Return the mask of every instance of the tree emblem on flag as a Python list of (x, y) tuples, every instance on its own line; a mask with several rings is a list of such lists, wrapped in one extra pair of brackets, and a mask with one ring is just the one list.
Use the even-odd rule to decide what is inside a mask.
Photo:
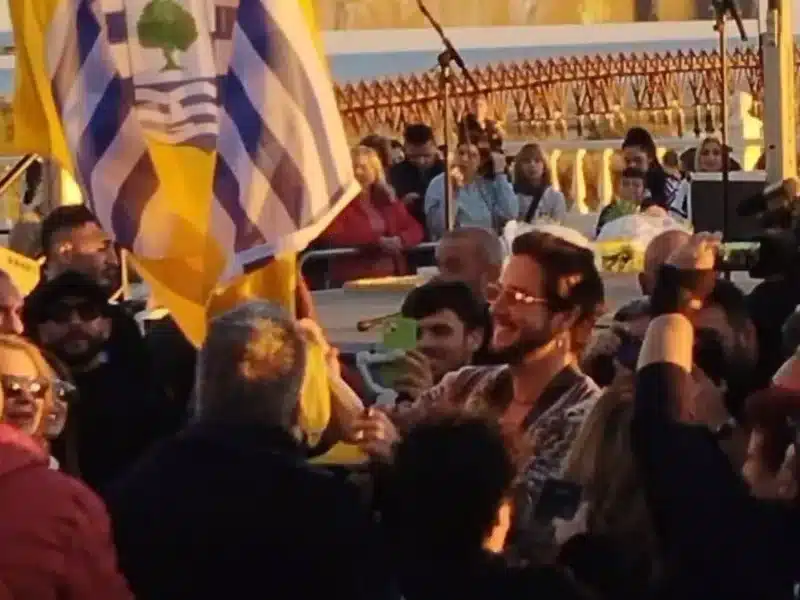
[(198, 31), (194, 18), (191, 13), (174, 0), (151, 0), (143, 9), (137, 24), (137, 34), (142, 47), (160, 49), (163, 53), (166, 63), (161, 71), (173, 71), (182, 69), (175, 56), (177, 52), (186, 52), (198, 38)]

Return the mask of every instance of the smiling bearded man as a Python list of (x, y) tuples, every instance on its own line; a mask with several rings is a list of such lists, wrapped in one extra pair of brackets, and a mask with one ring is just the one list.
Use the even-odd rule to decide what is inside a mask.
[(548, 224), (518, 237), (513, 242), (512, 255), (498, 282), (489, 289), (493, 325), (492, 351), (507, 364), (497, 367), (467, 367), (446, 376), (440, 383), (418, 399), (412, 407), (396, 415), (395, 421), (402, 429), (433, 412), (459, 407), (486, 414), (499, 421), (519, 450), (518, 455), (524, 474), (515, 494), (515, 519), (511, 540), (514, 550), (526, 558), (534, 558), (551, 540), (550, 526), (534, 522), (533, 511), (545, 479), (558, 474), (578, 429), (600, 393), (598, 386), (578, 369), (570, 343), (570, 331), (584, 319), (593, 314), (604, 298), (604, 288), (588, 241), (573, 230)]

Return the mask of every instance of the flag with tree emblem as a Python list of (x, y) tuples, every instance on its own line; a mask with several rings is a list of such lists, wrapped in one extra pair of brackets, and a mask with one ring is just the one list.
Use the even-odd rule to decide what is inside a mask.
[[(196, 344), (204, 336), (206, 303), (219, 286), (265, 264), (286, 258), (279, 277), (294, 282), (292, 256), (317, 236), (358, 191), (326, 64), (317, 49), (301, 0), (10, 0), (18, 58), (17, 91), (15, 98), (15, 144), (17, 149), (55, 158), (76, 177), (88, 205), (103, 225), (122, 245), (133, 252), (152, 290)], [(278, 295), (288, 299), (288, 288)]]

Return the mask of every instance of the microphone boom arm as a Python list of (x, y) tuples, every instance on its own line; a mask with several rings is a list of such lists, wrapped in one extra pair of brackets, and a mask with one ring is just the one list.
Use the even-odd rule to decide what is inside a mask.
[(424, 16), (439, 36), (445, 48), (445, 52), (441, 54), (439, 60), (448, 63), (452, 61), (457, 65), (471, 86), (476, 92), (480, 93), (479, 87), (469, 71), (463, 58), (447, 36), (441, 25), (430, 12), (422, 0), (417, 0), (417, 5)]

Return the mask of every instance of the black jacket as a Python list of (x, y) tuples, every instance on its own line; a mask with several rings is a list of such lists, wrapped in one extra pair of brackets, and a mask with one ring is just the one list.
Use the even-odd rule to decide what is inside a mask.
[(397, 566), (402, 594), (405, 600), (440, 600), (445, 598), (463, 600), (529, 600), (537, 598), (552, 600), (585, 600), (589, 598), (573, 579), (554, 567), (517, 567), (509, 565), (504, 558), (485, 552), (461, 556), (456, 552), (449, 552), (444, 556), (433, 557), (427, 554), (424, 548), (419, 548), (405, 559), (399, 558), (392, 562)]
[(339, 598), (373, 600), (392, 598), (388, 578), (382, 575), (387, 566), (380, 553), (369, 513), (361, 506), (356, 491), (329, 474), (307, 465), (301, 449), (286, 432), (255, 427), (195, 424), (155, 449), (134, 471), (106, 494), (121, 566), (138, 600), (191, 600), (262, 597), (274, 600)]
[(395, 190), (397, 198), (401, 199), (409, 193), (417, 193), (421, 199), (408, 207), (410, 214), (426, 229), (426, 218), (424, 208), (424, 197), (431, 180), (438, 175), (444, 172), (444, 161), (439, 160), (428, 170), (424, 172), (420, 171), (418, 167), (406, 160), (392, 166), (388, 173), (389, 182)]
[(792, 508), (755, 499), (720, 447), (712, 433), (706, 427), (675, 423), (670, 416), (670, 407), (679, 405), (680, 399), (689, 393), (689, 375), (675, 364), (659, 363), (645, 367), (637, 373), (635, 408), (632, 430), (633, 449), (645, 484), (649, 507), (663, 548), (667, 571), (671, 575), (670, 598), (707, 600), (713, 598), (760, 600), (794, 599), (793, 587), (800, 574), (798, 555), (800, 548), (800, 515)]

